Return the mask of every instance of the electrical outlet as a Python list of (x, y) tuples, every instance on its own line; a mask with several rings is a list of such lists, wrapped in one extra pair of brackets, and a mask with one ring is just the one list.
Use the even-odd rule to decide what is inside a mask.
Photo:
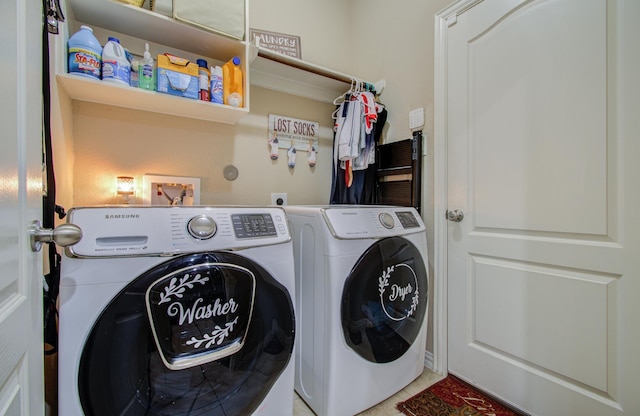
[(287, 193), (271, 193), (271, 205), (287, 205)]
[(422, 128), (424, 125), (424, 108), (420, 108), (412, 110), (409, 113), (409, 128), (412, 129)]

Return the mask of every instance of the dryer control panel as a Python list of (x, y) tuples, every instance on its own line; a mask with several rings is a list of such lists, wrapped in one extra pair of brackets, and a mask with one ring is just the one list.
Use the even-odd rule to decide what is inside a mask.
[(291, 238), (284, 210), (278, 207), (157, 207), (135, 207), (114, 206), (110, 207), (96, 207), (74, 208), (69, 211), (68, 222), (81, 227), (83, 238), (75, 245), (67, 248), (68, 255), (78, 257), (104, 257), (164, 255), (168, 256), (191, 252), (197, 252), (219, 250), (233, 250), (289, 242)]
[(326, 207), (321, 210), (326, 223), (334, 237), (344, 239), (367, 238), (379, 238), (404, 235), (426, 231), (424, 225), (418, 213), (414, 208), (374, 206), (339, 206), (335, 207)]

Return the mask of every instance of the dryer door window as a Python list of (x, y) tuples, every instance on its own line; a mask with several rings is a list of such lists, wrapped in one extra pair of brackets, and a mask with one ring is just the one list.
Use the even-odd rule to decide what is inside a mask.
[(426, 316), (428, 293), (428, 276), (422, 255), (410, 241), (400, 237), (391, 237), (379, 241), (370, 246), (357, 262), (346, 280), (343, 290), (341, 312), (343, 332), (347, 343), (356, 353), (371, 362), (382, 363), (394, 361), (403, 355), (411, 346), (420, 332)]
[(104, 310), (92, 329), (84, 347), (79, 366), (78, 389), (83, 410), (88, 415), (212, 415), (251, 414), (257, 409), (290, 360), (294, 341), (294, 316), (293, 305), (288, 291), (263, 268), (247, 259), (232, 253), (213, 252), (187, 255), (167, 261), (141, 275), (119, 293)]

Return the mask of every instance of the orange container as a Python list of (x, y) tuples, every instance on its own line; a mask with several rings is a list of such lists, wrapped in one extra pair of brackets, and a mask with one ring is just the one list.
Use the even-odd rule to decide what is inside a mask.
[(243, 93), (243, 73), (240, 64), (240, 58), (236, 56), (223, 65), (222, 69), (223, 71), (223, 94), (224, 104), (225, 104), (235, 107), (243, 107), (244, 94)]

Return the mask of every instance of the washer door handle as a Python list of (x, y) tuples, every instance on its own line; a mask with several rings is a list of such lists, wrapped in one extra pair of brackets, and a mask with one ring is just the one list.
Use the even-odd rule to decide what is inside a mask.
[(455, 222), (460, 222), (464, 219), (464, 214), (461, 210), (455, 209), (456, 210), (448, 211), (446, 213), (446, 218), (448, 221)]
[(53, 229), (42, 228), (40, 220), (34, 220), (29, 231), (32, 251), (37, 252), (41, 250), (42, 243), (46, 243), (53, 242), (59, 246), (64, 247), (73, 245), (80, 241), (82, 237), (82, 230), (76, 224), (63, 224)]

